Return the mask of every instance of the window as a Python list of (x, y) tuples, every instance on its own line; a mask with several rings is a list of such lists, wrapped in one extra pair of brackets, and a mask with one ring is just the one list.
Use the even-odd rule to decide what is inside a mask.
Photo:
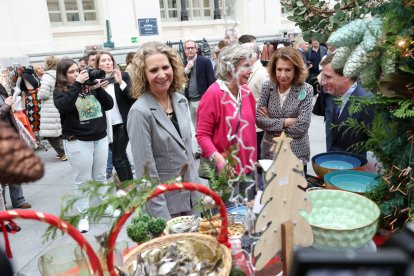
[(178, 3), (179, 5), (180, 0), (159, 0), (161, 13), (161, 19), (164, 20), (171, 21), (175, 21), (179, 20)]
[(189, 14), (189, 19), (213, 19), (212, 15), (214, 14), (214, 0), (187, 0), (187, 10)]
[(221, 14), (222, 18), (231, 16), (235, 16), (234, 15), (235, 0), (218, 0)]
[[(186, 9), (188, 13), (189, 20), (200, 19), (198, 20), (213, 19), (214, 11), (214, 0), (186, 0)], [(176, 21), (180, 20), (181, 16), (181, 0), (159, 0), (160, 8), (160, 13), (162, 21)]]
[(49, 13), (49, 17), (51, 24), (55, 26), (64, 25), (77, 25), (92, 24), (97, 23), (96, 8), (94, 0), (47, 0), (47, 4)]

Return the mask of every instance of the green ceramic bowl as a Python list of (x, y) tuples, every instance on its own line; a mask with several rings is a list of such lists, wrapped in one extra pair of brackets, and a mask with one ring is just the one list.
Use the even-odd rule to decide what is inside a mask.
[(329, 249), (357, 248), (367, 243), (375, 235), (377, 228), (377, 223), (380, 213), (379, 207), (374, 202), (363, 196), (349, 192), (337, 190), (316, 190), (308, 192), (310, 200), (311, 198), (313, 208), (311, 213), (301, 212), (302, 216), (308, 221), (312, 228), (314, 237), (314, 242), (313, 246), (317, 248)]

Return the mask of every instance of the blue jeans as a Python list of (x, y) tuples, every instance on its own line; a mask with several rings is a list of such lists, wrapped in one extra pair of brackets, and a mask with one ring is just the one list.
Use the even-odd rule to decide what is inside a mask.
[[(75, 182), (74, 191), (76, 196), (82, 196), (80, 189), (80, 187), (84, 186), (87, 181), (92, 180), (97, 181), (102, 183), (106, 183), (106, 166), (108, 155), (108, 146), (107, 137), (106, 137), (96, 141), (84, 141), (78, 140), (72, 141), (64, 140), (64, 146), (67, 157), (71, 166), (75, 173)], [(84, 212), (89, 206), (89, 199), (85, 197), (77, 200), (76, 206), (79, 212)], [(100, 191), (103, 197), (107, 191)]]
[[(25, 199), (23, 195), (23, 191), (21, 185), (15, 185), (11, 184), (13, 185), (9, 185), (8, 184), (10, 197), (13, 208), (16, 208), (20, 206), (24, 203), (25, 203)], [(2, 184), (3, 187), (2, 194), (4, 201), (4, 205), (6, 205), (5, 190), (5, 186), (6, 185)]]
[(0, 185), (0, 211), (4, 211), (6, 210), (5, 207), (5, 202), (4, 198), (3, 189), (2, 185)]

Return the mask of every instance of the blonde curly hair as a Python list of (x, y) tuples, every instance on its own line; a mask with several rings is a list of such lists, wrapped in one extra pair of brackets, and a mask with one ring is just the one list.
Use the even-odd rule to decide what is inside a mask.
[(187, 82), (187, 78), (184, 73), (184, 69), (182, 60), (176, 50), (162, 43), (158, 42), (149, 42), (142, 45), (137, 51), (133, 59), (131, 64), (132, 68), (131, 72), (132, 72), (131, 76), (132, 86), (131, 94), (132, 98), (137, 98), (144, 94), (147, 91), (149, 91), (149, 83), (145, 72), (146, 66), (145, 62), (147, 57), (155, 54), (160, 53), (166, 55), (171, 65), (173, 72), (173, 79), (168, 91), (170, 94), (178, 90), (182, 89)]

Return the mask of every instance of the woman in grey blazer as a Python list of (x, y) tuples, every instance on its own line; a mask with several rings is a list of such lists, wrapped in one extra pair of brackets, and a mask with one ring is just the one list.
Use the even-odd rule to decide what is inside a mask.
[(260, 98), (257, 104), (256, 118), (258, 127), (264, 130), (264, 136), (261, 145), (261, 150), (260, 157), (263, 159), (273, 159), (274, 154), (271, 150), (274, 143), (273, 138), (278, 137), (284, 131), (287, 136), (293, 138), (291, 145), (293, 153), (304, 163), (304, 170), (306, 174), (306, 165), (310, 157), (310, 149), (308, 131), (311, 119), (313, 87), (305, 82), (308, 72), (305, 66), (302, 58), (294, 48), (290, 47), (286, 47), (275, 51), (269, 62), (268, 68), (270, 80), (264, 82)]
[[(132, 62), (132, 97), (137, 99), (133, 105), (128, 115), (127, 126), (137, 178), (143, 177), (144, 166), (147, 162), (150, 167), (150, 177), (164, 182), (177, 178), (180, 168), (187, 163), (189, 166), (183, 177), (183, 181), (198, 182), (198, 173), (192, 152), (190, 119), (187, 100), (175, 91), (182, 89), (186, 82), (182, 62), (177, 52), (164, 44), (157, 42), (151, 42), (142, 44)], [(147, 208), (151, 216), (168, 219), (173, 217), (192, 213), (192, 208), (197, 202), (199, 196), (196, 192), (184, 191), (176, 191), (167, 193), (147, 202)]]

